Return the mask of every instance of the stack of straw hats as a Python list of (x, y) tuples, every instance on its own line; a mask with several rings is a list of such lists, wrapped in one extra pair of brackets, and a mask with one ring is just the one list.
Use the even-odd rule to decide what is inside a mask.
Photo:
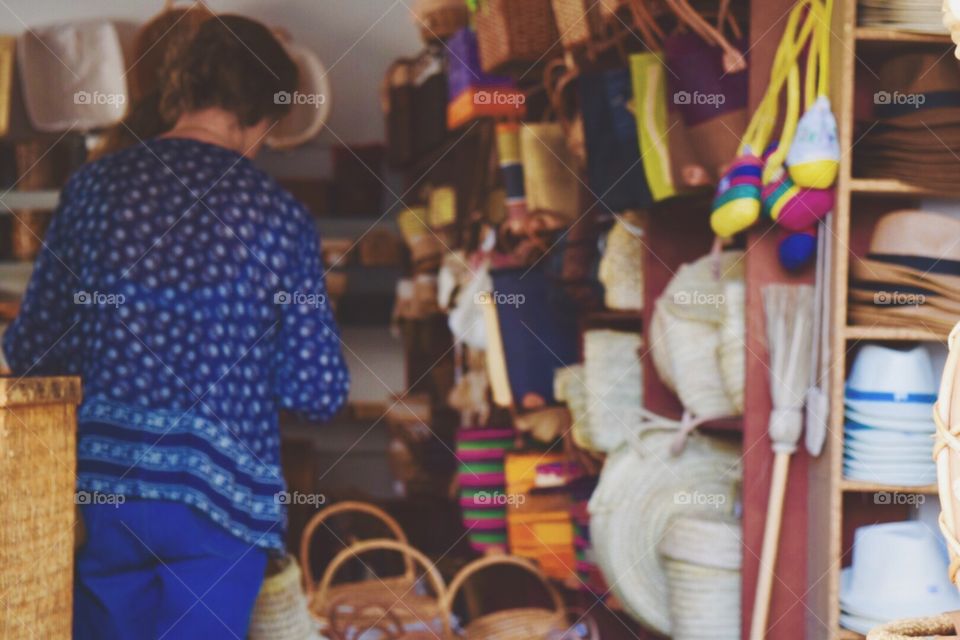
[(860, 26), (930, 33), (946, 33), (942, 17), (942, 0), (858, 0), (858, 19)]
[(587, 413), (590, 431), (590, 439), (600, 451), (611, 451), (623, 443), (630, 434), (630, 427), (640, 424), (642, 404), (642, 384), (640, 356), (642, 341), (639, 333), (599, 329), (584, 332), (584, 369), (587, 394)]
[(854, 148), (856, 172), (864, 176), (900, 179), (938, 192), (958, 194), (960, 186), (956, 180), (954, 166), (960, 147), (960, 107), (954, 97), (960, 89), (960, 62), (953, 57), (936, 52), (917, 52), (893, 56), (878, 69), (879, 80), (873, 96), (873, 114), (876, 121)]
[(668, 581), (672, 640), (737, 640), (741, 637), (740, 610), (742, 552), (742, 530), (739, 522), (731, 518), (681, 516), (674, 519), (659, 548)]
[(739, 448), (701, 435), (692, 436), (680, 456), (673, 457), (670, 450), (676, 436), (672, 430), (646, 430), (610, 455), (603, 468), (597, 488), (589, 502), (591, 539), (595, 548), (597, 562), (610, 589), (628, 613), (648, 628), (665, 635), (672, 633), (667, 575), (658, 554), (652, 552), (677, 516), (728, 516), (732, 513), (736, 488), (741, 474)]
[(864, 526), (855, 531), (852, 565), (842, 570), (840, 588), (841, 624), (844, 628), (861, 633), (867, 633), (876, 626), (896, 619), (935, 615), (947, 611), (960, 610), (960, 597), (948, 577), (948, 557), (941, 537), (923, 522), (915, 520)]
[(936, 430), (932, 415), (938, 384), (934, 365), (927, 348), (920, 346), (905, 350), (873, 344), (862, 346), (856, 357), (845, 386), (844, 474), (847, 479), (894, 485), (918, 486), (936, 482), (936, 468), (932, 458), (932, 436)]
[(744, 371), (744, 319), (743, 252), (728, 251), (715, 258), (708, 255), (680, 268), (657, 302), (651, 324), (650, 343), (654, 364), (662, 381), (678, 395), (685, 409), (697, 418), (716, 418), (742, 414), (743, 407)]
[(599, 451), (594, 432), (589, 419), (589, 411), (590, 397), (585, 378), (585, 367), (582, 363), (556, 369), (554, 380), (554, 395), (558, 401), (566, 404), (570, 412), (572, 420), (571, 435), (576, 445), (583, 450)]
[(960, 315), (960, 244), (956, 240), (960, 235), (960, 220), (948, 215), (919, 210), (899, 210), (884, 215), (874, 228), (867, 256), (851, 260), (851, 273), (849, 309), (850, 320), (853, 324), (913, 327), (922, 327), (943, 335), (948, 334)]

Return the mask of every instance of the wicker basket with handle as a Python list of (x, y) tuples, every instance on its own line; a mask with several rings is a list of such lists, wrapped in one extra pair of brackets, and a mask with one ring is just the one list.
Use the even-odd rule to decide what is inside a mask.
[(453, 578), (443, 603), (448, 620), (452, 615), (452, 610), (457, 593), (467, 579), (480, 571), (491, 567), (515, 566), (528, 571), (540, 579), (553, 604), (553, 609), (533, 607), (514, 608), (485, 614), (471, 621), (466, 625), (464, 636), (468, 640), (529, 640), (535, 638), (545, 638), (552, 634), (562, 634), (567, 627), (566, 609), (560, 593), (530, 561), (513, 556), (502, 556), (498, 555), (480, 558), (466, 566)]
[[(451, 635), (450, 619), (441, 603), (445, 593), (445, 585), (441, 576), (431, 561), (420, 552), (406, 543), (388, 539), (377, 539), (359, 542), (337, 554), (328, 566), (311, 600), (311, 609), (315, 616), (333, 625), (338, 619), (348, 618), (353, 631), (377, 628), (386, 613), (397, 620), (405, 632), (429, 631), (445, 639)], [(433, 593), (432, 597), (423, 593), (415, 576), (411, 579), (406, 573), (398, 577), (376, 578), (359, 582), (332, 584), (336, 575), (346, 562), (374, 551), (392, 551), (402, 554), (407, 563), (417, 563)]]
[(550, 0), (485, 0), (480, 3), (475, 17), (479, 54), (482, 70), (489, 73), (495, 73), (518, 70), (523, 74), (531, 67), (548, 60), (561, 53), (560, 40)]
[(54, 376), (53, 378), (0, 378), (0, 535), (0, 597), (4, 598), (0, 617), (0, 638), (69, 638), (71, 634), (75, 521), (76, 457), (76, 406), (81, 400), (80, 379)]
[[(409, 545), (406, 535), (396, 520), (387, 513), (373, 504), (355, 501), (342, 501), (324, 509), (313, 516), (304, 529), (300, 543), (300, 564), (304, 581), (308, 594), (313, 593), (317, 580), (313, 573), (310, 558), (311, 543), (320, 527), (329, 528), (328, 521), (336, 517), (346, 514), (360, 514), (383, 524), (389, 531), (393, 539), (404, 544)], [(405, 557), (405, 571), (403, 577), (409, 584), (415, 580), (415, 565), (412, 559)], [(357, 541), (352, 536), (344, 542), (349, 545)]]

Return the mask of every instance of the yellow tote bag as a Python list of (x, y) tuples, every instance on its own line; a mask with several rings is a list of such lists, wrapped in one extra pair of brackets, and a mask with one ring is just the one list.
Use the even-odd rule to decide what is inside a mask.
[(657, 202), (677, 195), (678, 189), (673, 179), (668, 142), (667, 90), (665, 72), (662, 62), (654, 53), (632, 54), (629, 58), (634, 100), (634, 114), (636, 119), (641, 158), (652, 197)]

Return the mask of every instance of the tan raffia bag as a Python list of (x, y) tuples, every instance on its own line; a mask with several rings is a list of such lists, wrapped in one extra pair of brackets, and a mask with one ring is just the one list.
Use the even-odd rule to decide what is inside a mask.
[(570, 150), (563, 126), (557, 122), (523, 123), (520, 129), (520, 146), (528, 211), (546, 210), (555, 213), (566, 223), (571, 223), (578, 219), (582, 212), (580, 206), (580, 180), (577, 174), (577, 159)]

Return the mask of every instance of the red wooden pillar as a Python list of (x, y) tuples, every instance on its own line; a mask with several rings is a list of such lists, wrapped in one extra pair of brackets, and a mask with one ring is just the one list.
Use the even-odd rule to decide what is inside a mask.
[[(743, 565), (743, 639), (748, 637), (761, 550), (773, 460), (767, 426), (771, 405), (766, 332), (761, 289), (771, 282), (813, 282), (812, 269), (793, 277), (782, 270), (777, 259), (777, 242), (781, 234), (766, 223), (749, 232), (746, 259), (746, 382), (743, 436), (744, 466), (743, 507), (744, 554)], [(805, 637), (805, 612), (804, 599), (807, 588), (807, 492), (808, 458), (801, 443), (791, 462), (770, 611), (767, 637), (779, 640), (798, 640)], [(771, 63), (783, 32), (788, 12), (794, 4), (792, 0), (766, 0), (751, 2), (749, 66), (751, 114), (767, 88)]]

